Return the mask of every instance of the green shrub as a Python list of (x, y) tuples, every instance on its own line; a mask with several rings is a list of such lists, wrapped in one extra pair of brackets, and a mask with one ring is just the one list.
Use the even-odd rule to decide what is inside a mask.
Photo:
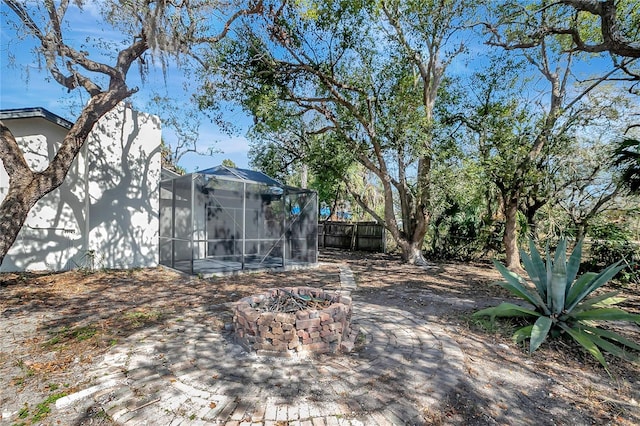
[(606, 283), (624, 267), (618, 262), (611, 265), (599, 273), (587, 272), (576, 279), (580, 265), (582, 250), (582, 242), (577, 244), (567, 261), (566, 255), (566, 240), (562, 239), (559, 243), (552, 262), (550, 251), (546, 251), (546, 263), (542, 258), (531, 239), (529, 243), (531, 255), (521, 249), (521, 256), (525, 267), (533, 286), (498, 262), (493, 262), (506, 281), (499, 284), (517, 296), (532, 304), (534, 308), (530, 309), (504, 302), (497, 306), (476, 312), (473, 316), (506, 317), (521, 317), (529, 320), (530, 324), (520, 328), (514, 334), (514, 338), (518, 343), (528, 339), (530, 353), (534, 352), (549, 335), (557, 335), (565, 333), (583, 347), (609, 371), (606, 361), (601, 350), (627, 360), (636, 360), (638, 357), (628, 352), (626, 348), (640, 350), (640, 345), (616, 333), (597, 327), (593, 321), (604, 320), (635, 321), (640, 323), (640, 315), (631, 314), (621, 309), (612, 306), (625, 300), (617, 296), (619, 292), (615, 291), (593, 296), (592, 293)]
[(487, 251), (498, 251), (502, 245), (501, 238), (496, 239), (496, 235), (501, 235), (503, 225), (483, 217), (483, 207), (476, 205), (464, 206), (453, 200), (449, 200), (449, 205), (430, 223), (430, 244), (427, 250), (429, 258), (467, 261), (482, 258)]
[(640, 246), (632, 241), (632, 235), (630, 231), (617, 223), (607, 222), (594, 224), (590, 229), (588, 234), (593, 239), (588, 250), (588, 256), (585, 262), (581, 266), (581, 270), (588, 271), (595, 271), (599, 270), (605, 266), (620, 260), (626, 265), (617, 275), (615, 279), (623, 284), (634, 283), (640, 284), (640, 270), (637, 265), (640, 261)]
[(590, 249), (590, 255), (588, 260), (584, 265), (585, 270), (590, 271), (596, 270), (604, 265), (611, 264), (614, 259), (622, 259), (624, 266), (615, 278), (624, 284), (631, 283), (640, 283), (640, 269), (638, 269), (638, 262), (640, 262), (640, 245), (624, 240), (597, 240), (592, 242)]

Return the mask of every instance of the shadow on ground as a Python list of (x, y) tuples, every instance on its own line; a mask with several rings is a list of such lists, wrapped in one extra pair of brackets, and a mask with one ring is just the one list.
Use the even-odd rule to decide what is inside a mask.
[[(151, 340), (178, 327), (199, 327), (191, 341), (155, 342), (159, 352), (186, 366), (197, 356), (194, 366), (214, 373), (191, 382), (189, 386), (217, 389), (229, 395), (251, 395), (256, 398), (322, 400), (348, 412), (373, 412), (398, 403), (415, 411), (406, 414), (432, 424), (640, 424), (640, 369), (611, 359), (613, 379), (579, 350), (562, 342), (545, 345), (531, 357), (512, 343), (503, 329), (485, 330), (469, 319), (471, 312), (510, 297), (501, 287), (491, 284), (500, 277), (487, 264), (440, 264), (429, 270), (401, 264), (397, 256), (327, 250), (321, 254), (321, 266), (317, 269), (276, 273), (258, 273), (222, 278), (199, 279), (160, 269), (119, 272), (0, 275), (0, 407), (28, 407), (32, 416), (35, 406), (53, 393), (53, 387), (71, 394), (91, 384), (82, 373), (104, 355), (135, 337), (148, 333)], [(285, 369), (274, 368), (273, 363), (257, 361), (237, 351), (235, 363), (224, 365), (214, 347), (234, 352), (235, 348), (225, 328), (232, 316), (229, 303), (267, 288), (298, 285), (339, 288), (339, 264), (350, 266), (358, 285), (353, 298), (373, 312), (389, 309), (425, 332), (434, 323), (455, 340), (464, 354), (462, 379), (455, 390), (439, 396), (439, 405), (425, 404), (428, 387), (417, 392), (412, 388), (418, 379), (427, 380), (409, 367), (394, 369), (389, 357), (398, 356), (406, 367), (420, 357), (409, 350), (383, 351), (389, 340), (404, 337), (382, 332), (378, 337), (369, 329), (370, 346), (366, 346), (367, 325), (375, 323), (375, 315), (362, 315), (363, 340), (352, 355), (320, 356), (311, 361), (319, 367), (311, 369), (302, 364)], [(95, 423), (105, 412), (91, 406), (77, 424)], [(629, 307), (640, 312), (637, 294), (631, 294)], [(144, 375), (144, 356), (133, 372)], [(326, 390), (342, 397), (327, 401)], [(269, 395), (263, 394), (263, 382), (272, 390)], [(632, 337), (640, 336), (638, 326), (631, 330)]]

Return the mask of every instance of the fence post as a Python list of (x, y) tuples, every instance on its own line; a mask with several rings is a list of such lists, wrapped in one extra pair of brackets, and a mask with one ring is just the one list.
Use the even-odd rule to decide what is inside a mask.
[(322, 247), (325, 248), (326, 248), (326, 223), (323, 223), (322, 226), (322, 240), (323, 238)]

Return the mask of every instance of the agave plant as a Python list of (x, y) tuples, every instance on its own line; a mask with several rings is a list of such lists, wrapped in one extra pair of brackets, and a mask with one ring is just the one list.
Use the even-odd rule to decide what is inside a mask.
[(619, 292), (614, 291), (594, 296), (593, 292), (613, 278), (625, 266), (619, 262), (609, 266), (599, 273), (588, 272), (577, 278), (582, 251), (582, 240), (577, 244), (567, 261), (566, 255), (566, 240), (562, 239), (557, 247), (553, 261), (548, 248), (546, 252), (546, 263), (542, 258), (533, 241), (529, 241), (530, 255), (521, 249), (521, 257), (526, 271), (533, 285), (528, 284), (523, 278), (498, 262), (493, 262), (506, 281), (499, 284), (517, 296), (522, 298), (532, 305), (532, 309), (505, 302), (495, 307), (480, 310), (473, 316), (508, 317), (523, 317), (533, 323), (516, 330), (514, 338), (518, 343), (528, 339), (530, 353), (534, 352), (549, 335), (567, 334), (583, 347), (608, 370), (607, 364), (601, 350), (627, 360), (637, 360), (636, 356), (628, 352), (626, 348), (640, 350), (640, 345), (616, 333), (597, 327), (594, 321), (605, 320), (630, 321), (640, 323), (640, 315), (631, 314), (613, 306), (625, 299), (617, 297)]

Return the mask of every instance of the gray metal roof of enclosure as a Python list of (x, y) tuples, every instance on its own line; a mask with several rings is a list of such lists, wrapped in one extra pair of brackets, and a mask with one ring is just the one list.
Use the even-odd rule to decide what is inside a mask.
[(265, 174), (261, 172), (245, 169), (227, 167), (227, 166), (220, 165), (215, 167), (196, 172), (196, 174), (205, 174), (211, 176), (215, 176), (235, 180), (250, 182), (263, 183), (270, 186), (275, 186), (285, 188), (286, 186)]

